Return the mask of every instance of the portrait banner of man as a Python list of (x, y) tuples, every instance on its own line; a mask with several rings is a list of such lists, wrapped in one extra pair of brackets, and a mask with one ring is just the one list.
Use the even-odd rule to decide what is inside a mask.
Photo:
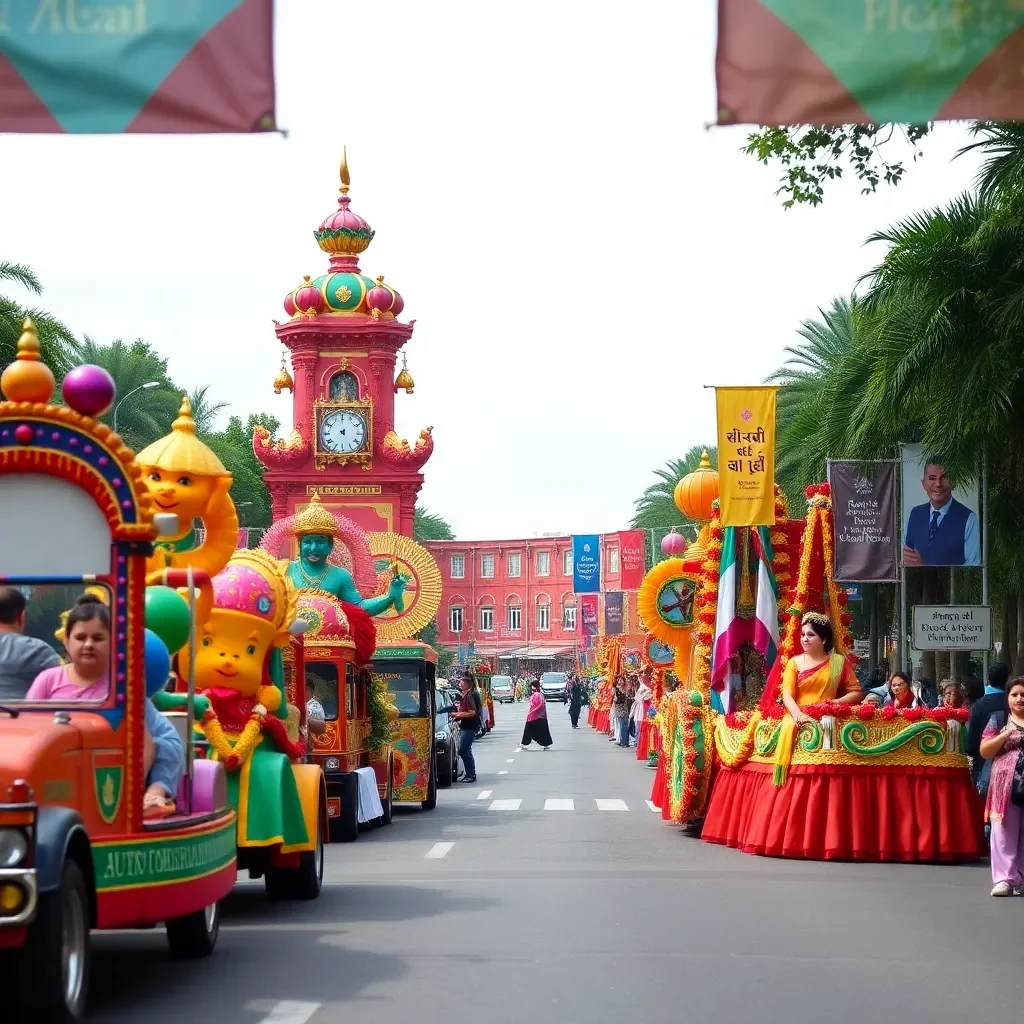
[(977, 480), (953, 480), (942, 460), (925, 451), (921, 445), (904, 445), (902, 449), (902, 564), (907, 567), (932, 566), (981, 566), (980, 500)]

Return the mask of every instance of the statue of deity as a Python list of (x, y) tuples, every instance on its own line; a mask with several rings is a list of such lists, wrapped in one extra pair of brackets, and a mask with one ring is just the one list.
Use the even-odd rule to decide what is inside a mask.
[(391, 580), (387, 594), (364, 600), (356, 587), (351, 572), (342, 566), (330, 564), (328, 560), (333, 549), (338, 530), (335, 519), (322, 504), (318, 495), (314, 494), (307, 509), (295, 518), (293, 532), (299, 543), (299, 557), (288, 564), (288, 576), (299, 590), (325, 591), (341, 601), (358, 607), (371, 616), (377, 616), (392, 608), (401, 613), (404, 606), (404, 592), (410, 578), (396, 573)]

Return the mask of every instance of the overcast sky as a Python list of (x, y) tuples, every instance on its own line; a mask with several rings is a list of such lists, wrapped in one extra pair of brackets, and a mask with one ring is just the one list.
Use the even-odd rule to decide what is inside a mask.
[(290, 397), (272, 394), (281, 349), (272, 330), (286, 292), (327, 266), (311, 232), (336, 205), (338, 154), (348, 144), (353, 206), (378, 233), (361, 266), (398, 287), (417, 326), (407, 352), (417, 391), (397, 396), (398, 432), (410, 438), (430, 423), (437, 443), (420, 500), (466, 539), (622, 529), (656, 466), (714, 438), (714, 400), (703, 384), (756, 384), (778, 366), (800, 323), (853, 285), (883, 254), (862, 244), (868, 233), (916, 210), (942, 202), (969, 183), (975, 165), (948, 159), (965, 137), (961, 129), (946, 128), (900, 188), (862, 198), (855, 186), (830, 191), (823, 208), (784, 212), (774, 194), (778, 173), (741, 154), (744, 129), (704, 129), (714, 114), (714, 0), (510, 0), (506, 2), (283, 0), (277, 4), (278, 120), (289, 136), (165, 137), (0, 137), (4, 258), (28, 263), (43, 279), (45, 304), (76, 332), (103, 341), (143, 337), (168, 357), (172, 376), (186, 388), (205, 385), (236, 414), (271, 411), (290, 426)]

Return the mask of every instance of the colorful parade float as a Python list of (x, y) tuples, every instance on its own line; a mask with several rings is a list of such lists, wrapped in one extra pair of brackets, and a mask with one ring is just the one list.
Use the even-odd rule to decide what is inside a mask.
[[(6, 700), (0, 714), (0, 972), (5, 978), (4, 1006), (17, 1008), (11, 1020), (74, 1021), (82, 1018), (89, 989), (90, 929), (142, 928), (164, 923), (172, 953), (181, 957), (200, 957), (213, 951), (219, 931), (218, 905), (236, 879), (236, 812), (228, 799), (229, 775), (222, 763), (195, 761), (192, 743), (185, 743), (185, 770), (176, 794), (158, 807), (147, 802), (148, 700), (168, 682), (172, 652), (184, 647), (196, 628), (200, 575), (205, 600), (212, 598), (211, 563), (191, 581), (188, 569), (176, 583), (185, 585), (188, 601), (164, 586), (147, 587), (154, 545), (180, 536), (178, 513), (160, 510), (142, 465), (114, 431), (97, 420), (115, 401), (113, 380), (100, 367), (80, 366), (64, 377), (61, 406), (53, 403), (54, 377), (41, 360), (38, 336), (29, 320), (18, 343), (17, 361), (4, 371), (0, 381), (0, 582), (25, 594), (33, 622), (56, 617), (37, 637), (41, 640), (88, 591), (109, 638), (105, 696), (94, 699)], [(200, 701), (189, 673), (183, 700), (190, 719)]]
[[(946, 862), (974, 859), (980, 854), (981, 816), (964, 749), (966, 710), (945, 708), (900, 710), (859, 703), (846, 594), (833, 580), (833, 515), (828, 484), (809, 487), (806, 520), (788, 521), (786, 501), (776, 487), (775, 524), (752, 528), (722, 528), (709, 464), (701, 502), (690, 501), (688, 487), (677, 498), (683, 511), (701, 525), (696, 541), (652, 568), (639, 595), (642, 618), (654, 638), (672, 649), (677, 688), (661, 698), (657, 711), (655, 744), (661, 747), (652, 795), (664, 818), (707, 841), (762, 855), (823, 860)], [(802, 630), (809, 624), (835, 639), (826, 659), (806, 673), (798, 670)]]

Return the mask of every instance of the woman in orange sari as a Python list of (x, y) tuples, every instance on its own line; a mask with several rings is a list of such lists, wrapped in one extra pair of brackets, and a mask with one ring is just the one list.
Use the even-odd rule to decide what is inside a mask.
[(782, 686), (782, 700), (787, 712), (783, 718), (777, 743), (774, 774), (775, 785), (780, 786), (785, 783), (792, 754), (794, 738), (799, 727), (803, 722), (812, 720), (801, 708), (829, 701), (847, 704), (859, 704), (863, 698), (863, 692), (855, 674), (844, 656), (833, 652), (834, 640), (833, 632), (828, 616), (812, 611), (802, 616), (801, 641), (803, 653), (791, 659), (786, 666)]

